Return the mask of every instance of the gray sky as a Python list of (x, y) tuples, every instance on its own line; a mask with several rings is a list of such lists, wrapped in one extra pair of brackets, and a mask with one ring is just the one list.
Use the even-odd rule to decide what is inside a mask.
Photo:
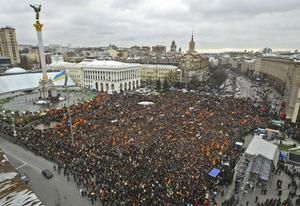
[(259, 49), (267, 46), (276, 49), (300, 49), (300, 0), (46, 0), (0, 0), (0, 27), (8, 25), (16, 28), (17, 39), (19, 43), (36, 44), (37, 38), (33, 26), (35, 14), (28, 4), (33, 3), (43, 4), (39, 20), (44, 24), (43, 36), (45, 45), (50, 44), (71, 44), (75, 46), (106, 46), (110, 43), (126, 47), (136, 45), (150, 45), (162, 44), (169, 47), (173, 38), (179, 47), (187, 49), (192, 30), (194, 30), (194, 38), (196, 42), (196, 48), (200, 50), (210, 50), (234, 48), (239, 49)]

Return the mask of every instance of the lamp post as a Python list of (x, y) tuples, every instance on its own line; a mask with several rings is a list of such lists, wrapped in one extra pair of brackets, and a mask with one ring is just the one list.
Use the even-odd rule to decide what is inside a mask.
[(68, 108), (69, 123), (70, 129), (70, 133), (71, 137), (72, 145), (74, 145), (74, 139), (72, 127), (72, 121), (70, 109), (70, 101), (69, 103), (70, 99), (69, 90), (67, 86), (68, 85), (65, 85), (67, 92), (67, 96), (68, 100), (67, 98)]
[(4, 125), (3, 122), (4, 121), (3, 118), (3, 113), (1, 112), (0, 120), (1, 122), (1, 130), (3, 126)]
[(12, 125), (12, 129), (13, 135), (15, 138), (17, 135), (15, 127), (15, 121), (14, 112), (11, 112)]
[(187, 66), (185, 64), (185, 90), (187, 90)]
[(6, 117), (6, 112), (7, 111), (3, 110), (3, 120), (4, 122), (7, 118)]

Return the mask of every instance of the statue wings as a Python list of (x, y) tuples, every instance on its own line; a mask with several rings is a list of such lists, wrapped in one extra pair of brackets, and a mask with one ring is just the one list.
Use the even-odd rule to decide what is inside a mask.
[(36, 12), (40, 12), (41, 10), (41, 5), (34, 5), (30, 4), (30, 8), (31, 6), (35, 11)]

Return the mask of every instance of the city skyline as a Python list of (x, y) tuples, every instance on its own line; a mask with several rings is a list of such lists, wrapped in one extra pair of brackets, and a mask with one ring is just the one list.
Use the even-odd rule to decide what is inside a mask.
[(129, 47), (135, 45), (165, 45), (168, 49), (174, 39), (177, 46), (186, 51), (193, 30), (197, 51), (253, 50), (258, 50), (264, 47), (269, 47), (275, 50), (291, 50), (298, 49), (300, 31), (296, 20), (300, 13), (300, 2), (293, 0), (271, 2), (267, 1), (262, 2), (257, 0), (251, 2), (231, 0), (226, 2), (218, 1), (196, 1), (192, 0), (184, 1), (180, 0), (159, 2), (160, 1), (142, 1), (136, 2), (129, 0), (113, 0), (100, 3), (94, 0), (84, 1), (51, 1), (33, 1), (27, 0), (21, 3), (15, 0), (5, 4), (0, 0), (1, 4), (0, 13), (0, 27), (11, 26), (16, 29), (17, 40), (19, 44), (31, 44), (36, 45), (36, 37), (33, 26), (34, 20), (34, 14), (29, 6), (30, 3), (42, 4), (42, 9), (39, 20), (44, 24), (44, 38), (45, 44), (59, 44), (85, 47), (94, 46), (104, 46), (112, 44), (122, 47)]

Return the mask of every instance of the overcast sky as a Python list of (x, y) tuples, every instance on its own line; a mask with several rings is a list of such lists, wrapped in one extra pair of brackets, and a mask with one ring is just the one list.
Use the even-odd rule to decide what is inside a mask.
[(27, 44), (36, 44), (37, 38), (33, 26), (35, 15), (33, 9), (29, 7), (30, 3), (42, 4), (42, 10), (40, 14), (40, 20), (44, 25), (43, 36), (44, 44), (70, 44), (74, 46), (106, 46), (110, 43), (123, 47), (127, 47), (135, 45), (150, 45), (163, 44), (169, 47), (172, 40), (185, 51), (193, 29), (197, 50), (211, 50), (228, 48), (243, 49), (259, 49), (267, 46), (276, 49), (300, 49), (300, 0), (0, 0), (0, 27), (8, 25), (16, 29), (18, 43)]

